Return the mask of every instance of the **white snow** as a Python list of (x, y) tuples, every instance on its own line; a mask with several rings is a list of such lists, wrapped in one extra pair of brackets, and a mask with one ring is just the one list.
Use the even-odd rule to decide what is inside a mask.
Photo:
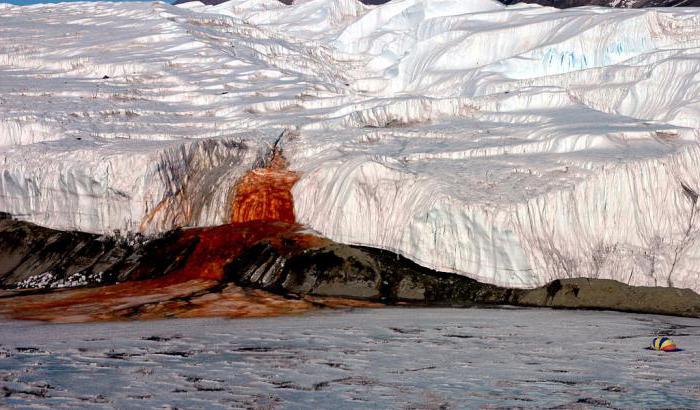
[(31, 276), (20, 282), (15, 286), (20, 289), (43, 288), (63, 288), (83, 286), (88, 284), (101, 283), (103, 272), (97, 272), (89, 274), (78, 272), (72, 274), (62, 279), (58, 280), (55, 274), (50, 271)]
[(697, 194), (700, 190), (700, 10), (691, 8), (626, 10), (589, 7), (564, 10), (528, 5), (505, 7), (492, 0), (398, 0), (379, 6), (364, 6), (353, 0), (306, 0), (287, 7), (273, 0), (233, 0), (215, 7), (193, 2), (178, 8), (161, 3), (78, 3), (25, 7), (5, 6), (0, 17), (0, 209), (47, 226), (102, 232), (115, 230), (155, 232), (179, 226), (227, 223), (233, 184), (242, 173), (251, 168), (285, 129), (282, 145), (292, 168), (302, 174), (293, 191), (298, 220), (334, 240), (393, 250), (429, 267), (505, 286), (534, 287), (556, 278), (580, 276), (616, 279), (629, 284), (685, 287), (700, 291)]

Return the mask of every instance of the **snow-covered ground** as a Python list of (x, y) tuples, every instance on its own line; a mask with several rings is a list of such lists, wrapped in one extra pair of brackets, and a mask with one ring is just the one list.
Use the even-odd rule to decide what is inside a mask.
[(399, 0), (371, 8), (353, 0), (301, 0), (289, 7), (274, 0), (235, 0), (214, 7), (190, 2), (178, 8), (161, 3), (77, 3), (26, 7), (0, 6), (0, 209), (50, 227), (105, 232), (115, 229), (155, 232), (183, 225), (208, 225), (228, 222), (233, 185), (283, 134), (280, 143), (292, 169), (302, 177), (293, 190), (297, 220), (337, 241), (391, 249), (429, 267), (504, 286), (534, 287), (556, 278), (580, 276), (610, 278), (634, 285), (687, 287), (700, 292), (697, 194), (700, 190), (700, 11), (691, 8), (623, 10), (588, 7), (564, 10), (528, 5), (506, 7), (492, 0)]
[[(2, 406), (65, 408), (152, 408), (166, 406), (181, 408), (493, 408), (697, 408), (700, 404), (700, 320), (606, 312), (584, 312), (518, 309), (383, 309), (334, 312), (291, 318), (227, 320), (193, 320), (65, 325), (3, 322), (0, 337), (0, 383), (6, 396), (0, 400)], [(672, 353), (644, 350), (656, 334), (669, 335), (685, 351)]]

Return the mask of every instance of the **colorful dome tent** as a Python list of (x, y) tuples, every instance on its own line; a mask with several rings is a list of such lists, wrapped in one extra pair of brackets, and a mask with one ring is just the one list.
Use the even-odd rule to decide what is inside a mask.
[(657, 337), (652, 340), (651, 349), (655, 350), (666, 351), (676, 351), (680, 350), (674, 342), (670, 338), (666, 337)]

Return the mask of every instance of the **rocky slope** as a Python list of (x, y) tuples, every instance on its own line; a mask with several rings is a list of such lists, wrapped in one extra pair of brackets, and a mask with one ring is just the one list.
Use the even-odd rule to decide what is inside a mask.
[[(176, 231), (156, 239), (133, 242), (77, 232), (60, 232), (5, 218), (0, 221), (0, 259), (5, 262), (0, 270), (0, 282), (5, 288), (17, 290), (0, 293), (0, 313), (16, 318), (61, 321), (78, 321), (208, 316), (241, 317), (296, 313), (320, 306), (361, 306), (366, 303), (442, 306), (507, 305), (603, 309), (700, 317), (700, 296), (689, 290), (634, 287), (608, 280), (574, 279), (553, 282), (544, 287), (531, 290), (507, 289), (481, 283), (459, 275), (432, 271), (391, 252), (341, 244), (305, 232), (295, 225), (235, 224), (211, 228)], [(199, 254), (204, 254), (207, 262), (220, 269), (218, 274), (202, 266)], [(62, 290), (54, 289), (81, 286), (89, 288)]]
[[(85, 3), (20, 7), (1, 5), (0, 87), (0, 208), (17, 218), (55, 229), (96, 233), (157, 234), (184, 227), (209, 227), (273, 217), (307, 227), (336, 243), (382, 249), (399, 254), (424, 267), (505, 288), (537, 288), (562, 278), (609, 279), (635, 286), (661, 286), (699, 290), (700, 226), (698, 221), (700, 108), (700, 12), (693, 8), (643, 9), (578, 8), (562, 10), (534, 5), (506, 6), (491, 0), (394, 1), (373, 8), (352, 0), (311, 0), (287, 6), (273, 0), (235, 1), (211, 7), (192, 2), (176, 7), (160, 3)], [(284, 150), (285, 167), (269, 168), (271, 153)], [(211, 275), (200, 257), (204, 277)]]

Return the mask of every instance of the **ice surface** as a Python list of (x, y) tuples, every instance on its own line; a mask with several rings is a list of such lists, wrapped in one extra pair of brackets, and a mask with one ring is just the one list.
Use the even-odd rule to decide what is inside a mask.
[[(3, 321), (0, 336), (0, 384), (4, 391), (2, 406), (66, 408), (150, 408), (168, 406), (183, 408), (516, 408), (697, 408), (700, 403), (700, 320), (606, 312), (585, 312), (520, 309), (383, 309), (334, 312), (293, 318), (225, 320), (189, 320), (71, 325), (55, 325)], [(685, 351), (672, 353), (644, 350), (658, 333), (672, 338)]]
[(535, 287), (556, 278), (583, 276), (615, 279), (633, 285), (685, 287), (700, 291), (697, 194), (700, 190), (700, 12), (696, 9), (617, 10), (591, 7), (561, 10), (531, 5), (504, 6), (492, 0), (400, 0), (370, 7), (351, 0), (307, 0), (286, 7), (273, 0), (235, 0), (212, 7), (192, 2), (177, 8), (161, 3), (80, 3), (4, 8), (0, 16), (0, 209), (46, 226), (104, 232), (115, 229), (156, 232), (179, 226), (228, 223), (233, 185), (287, 131), (280, 142), (291, 168), (302, 176), (293, 190), (297, 220), (334, 240), (393, 250), (429, 267), (504, 286)]

